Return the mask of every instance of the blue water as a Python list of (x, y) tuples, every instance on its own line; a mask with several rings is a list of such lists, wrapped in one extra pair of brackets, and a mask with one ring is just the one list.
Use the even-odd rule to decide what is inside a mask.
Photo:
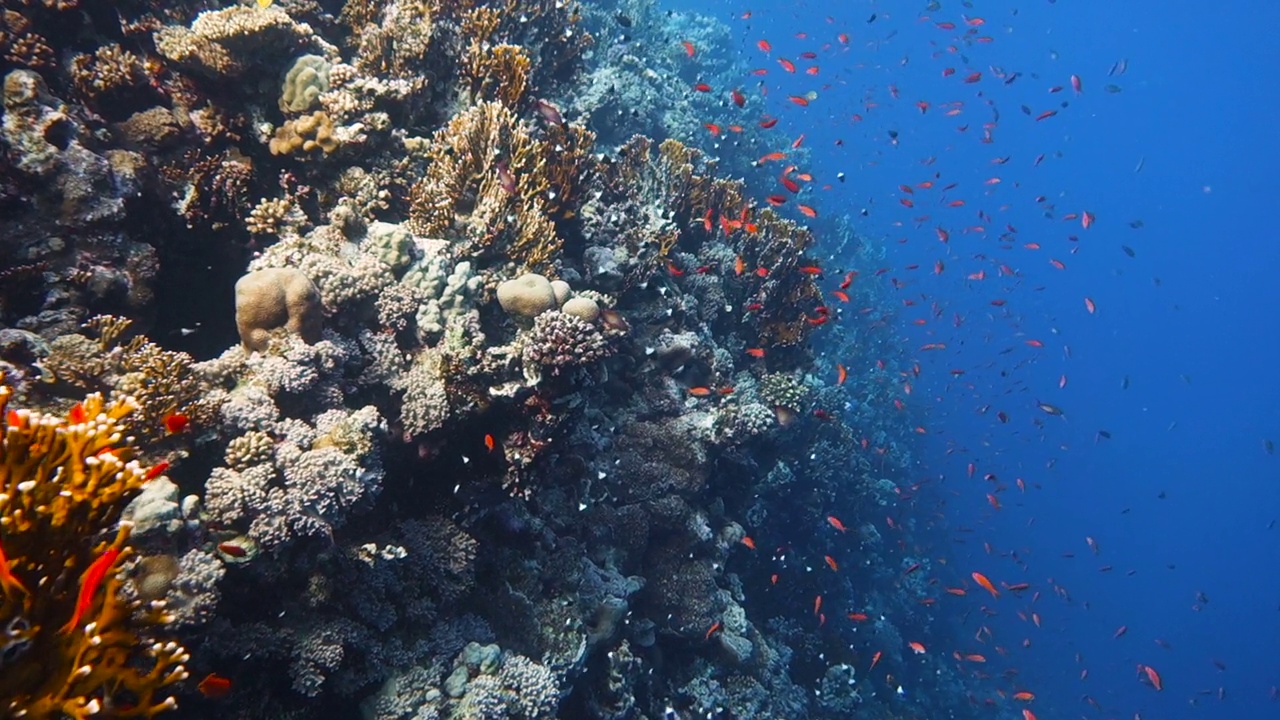
[[(769, 72), (741, 78), (754, 103), (765, 86), (764, 112), (780, 117), (775, 146), (785, 151), (802, 132), (811, 153), (799, 169), (815, 177), (799, 198), (818, 209), (820, 234), (840, 214), (854, 215), (858, 232), (887, 248), (884, 276), (862, 266), (857, 283), (882, 283), (899, 341), (893, 367), (921, 367), (907, 402), (920, 425), (917, 480), (931, 480), (904, 513), (935, 529), (919, 533), (943, 586), (967, 586), (969, 595), (939, 599), (939, 652), (983, 653), (986, 665), (967, 664), (975, 698), (993, 698), (1008, 716), (1021, 708), (995, 692), (1034, 691), (1037, 716), (1254, 718), (1279, 717), (1280, 551), (1280, 457), (1267, 452), (1266, 440), (1280, 442), (1276, 309), (1280, 304), (1280, 247), (1275, 234), (1277, 91), (1279, 5), (1258, 3), (1038, 2), (924, 3), (667, 3), (717, 16), (732, 27), (745, 65)], [(1031, 583), (1029, 592), (990, 598), (968, 578), (975, 570), (999, 583)], [(1139, 663), (1159, 671), (1162, 692), (1139, 680)], [(807, 108), (786, 100), (811, 91), (819, 95)], [(982, 624), (993, 634), (985, 643), (971, 640)], [(1038, 409), (1037, 400), (1059, 407), (1061, 418)], [(795, 75), (781, 69), (778, 57), (796, 61)], [(920, 351), (925, 343), (945, 343), (945, 350)], [(830, 268), (852, 260), (830, 256)]]

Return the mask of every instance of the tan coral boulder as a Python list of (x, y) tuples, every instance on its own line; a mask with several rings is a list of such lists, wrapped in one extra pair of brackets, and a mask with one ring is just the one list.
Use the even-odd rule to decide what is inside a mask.
[(321, 297), (318, 290), (305, 274), (294, 268), (268, 268), (247, 274), (238, 280), (235, 287), (236, 325), (244, 348), (250, 351), (261, 351), (267, 348), (273, 330), (284, 328), (310, 344), (320, 340), (322, 321)]
[(505, 281), (499, 284), (496, 291), (497, 299), (501, 307), (510, 315), (527, 318), (532, 318), (558, 306), (556, 294), (551, 282), (544, 276), (532, 273), (527, 273), (514, 279)]

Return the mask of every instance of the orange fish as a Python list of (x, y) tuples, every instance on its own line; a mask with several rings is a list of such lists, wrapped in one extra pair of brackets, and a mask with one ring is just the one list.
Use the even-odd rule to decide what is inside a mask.
[(834, 571), (838, 572), (839, 568), (837, 561), (829, 555), (825, 555), (824, 559), (827, 565)]
[(757, 46), (762, 52), (769, 53), (771, 50), (771, 44), (766, 40), (760, 40), (757, 42)]
[(843, 524), (837, 517), (833, 516), (828, 516), (827, 521), (837, 530), (842, 533), (847, 532), (847, 528)]
[(753, 540), (750, 536), (745, 536), (739, 541), (744, 545), (750, 549), (755, 551), (756, 546)]
[(841, 364), (837, 364), (837, 385), (843, 385), (847, 378), (847, 371), (845, 367)]
[(1147, 679), (1151, 681), (1151, 687), (1155, 688), (1160, 691), (1165, 688), (1165, 684), (1160, 681), (1160, 673), (1156, 673), (1156, 669), (1150, 665), (1142, 665), (1142, 672), (1147, 674)]
[(1034, 700), (1035, 696), (1033, 693), (1026, 691), (1020, 691), (1015, 693), (1012, 697), (1016, 700), (1027, 702)]
[(484, 437), (484, 442), (487, 449), (492, 452), (496, 446), (496, 442), (494, 438), (491, 434), (486, 434)]
[(78, 627), (83, 614), (91, 607), (95, 595), (107, 573), (116, 561), (119, 555), (119, 550), (113, 547), (109, 549), (89, 566), (82, 577), (80, 588), (73, 615), (66, 625), (59, 631), (63, 634), (67, 634)]
[(806, 107), (809, 105), (809, 101), (806, 97), (800, 96), (789, 96), (788, 99), (792, 103), (802, 107)]
[(690, 395), (697, 397), (706, 397), (711, 395), (712, 391), (705, 387), (699, 386), (697, 387), (691, 387), (688, 391)]
[(750, 356), (756, 358), (761, 358), (765, 357), (765, 348), (747, 348), (746, 353)]
[(215, 673), (211, 673), (197, 684), (198, 691), (207, 698), (214, 699), (219, 699), (227, 696), (230, 692), (232, 688), (232, 682), (227, 678), (220, 676)]
[(851, 302), (849, 295), (845, 292), (841, 290), (835, 290), (832, 294), (838, 299), (842, 302), (848, 303)]
[(794, 64), (789, 60), (785, 58), (779, 58), (778, 60), (779, 64), (783, 67), (783, 69), (790, 73), (795, 73), (796, 68)]
[(682, 44), (688, 57), (691, 58), (695, 56), (696, 49), (693, 43), (687, 40), (683, 40)]
[(944, 589), (949, 594), (957, 596), (965, 596), (967, 593), (965, 589), (956, 587), (948, 587)]
[(855, 612), (857, 613), (848, 613), (847, 616), (850, 620), (857, 622), (864, 622), (868, 620), (869, 616), (865, 613)]
[(879, 661), (882, 655), (882, 651), (878, 651), (874, 653), (873, 658), (871, 664), (868, 669), (868, 672), (873, 669)]
[(812, 207), (802, 204), (798, 204), (797, 209), (803, 214), (811, 218), (817, 218), (817, 212)]
[(822, 605), (822, 597), (820, 594), (815, 597), (814, 603), (813, 614), (818, 615)]
[(1037, 720), (1036, 716), (1030, 709), (1023, 708), (1022, 713), (1024, 720)]
[(712, 625), (708, 630), (705, 635), (704, 640), (710, 640), (711, 637), (716, 631), (721, 629), (722, 623), (718, 620), (712, 624)]
[(786, 155), (784, 152), (779, 151), (775, 151), (762, 156), (757, 162), (757, 164), (763, 164), (770, 161), (777, 161), (785, 159)]
[(741, 256), (737, 256), (735, 259), (734, 269), (736, 275), (742, 275), (745, 271), (746, 267), (745, 262)]
[(912, 641), (907, 643), (911, 650), (917, 654), (922, 654), (926, 653), (926, 647), (921, 643)]
[(975, 582), (990, 593), (994, 597), (999, 597), (999, 592), (987, 577), (981, 573), (977, 572), (972, 572), (971, 576)]
[(1089, 297), (1085, 297), (1084, 300), (1085, 306), (1087, 310), (1090, 314), (1094, 314), (1096, 311), (1096, 305), (1094, 301)]
[(987, 661), (984, 655), (978, 654), (968, 654), (963, 657), (967, 661), (979, 663), (984, 663)]

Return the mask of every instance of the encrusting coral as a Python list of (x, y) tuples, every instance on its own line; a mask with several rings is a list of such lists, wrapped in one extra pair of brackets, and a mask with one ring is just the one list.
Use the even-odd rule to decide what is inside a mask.
[(0, 410), (5, 435), (0, 450), (0, 612), (4, 663), (0, 676), (0, 709), (10, 718), (150, 717), (177, 706), (173, 696), (160, 697), (165, 688), (186, 678), (188, 655), (181, 645), (153, 634), (168, 620), (162, 601), (144, 604), (128, 600), (123, 591), (123, 569), (134, 553), (129, 543), (129, 524), (116, 524), (126, 504), (147, 482), (164, 473), (166, 463), (147, 468), (136, 460), (137, 449), (131, 446), (126, 419), (137, 407), (129, 397), (106, 402), (101, 395), (91, 395), (62, 418), (26, 410), (7, 409), (11, 390), (0, 385)]

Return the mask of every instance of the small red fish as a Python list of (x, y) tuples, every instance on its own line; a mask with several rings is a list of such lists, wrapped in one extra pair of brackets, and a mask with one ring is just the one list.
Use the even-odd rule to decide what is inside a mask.
[(843, 524), (837, 517), (833, 516), (828, 516), (827, 519), (828, 523), (834, 528), (840, 532), (843, 533), (847, 532), (847, 528)]
[(766, 353), (764, 348), (747, 348), (746, 353), (750, 356), (759, 359), (764, 358)]
[(989, 592), (994, 597), (999, 597), (999, 592), (987, 577), (981, 573), (977, 572), (973, 572), (971, 575), (975, 582)]
[(713, 623), (706, 633), (704, 639), (705, 641), (709, 641), (714, 633), (722, 628), (722, 623), (718, 620)]
[(211, 672), (210, 674), (200, 681), (197, 686), (198, 691), (207, 698), (214, 699), (219, 699), (227, 696), (230, 692), (232, 688), (232, 682), (228, 679)]
[(225, 555), (236, 558), (242, 558), (247, 557), (248, 552), (244, 546), (234, 542), (222, 542), (217, 545), (217, 550)]
[(82, 577), (78, 596), (72, 617), (60, 631), (64, 635), (78, 627), (83, 615), (91, 606), (95, 595), (107, 573), (116, 561), (120, 553), (117, 548), (112, 547), (105, 552), (88, 567)]
[(491, 452), (496, 448), (496, 442), (494, 438), (491, 434), (486, 434), (484, 437), (484, 442), (487, 449)]
[(189, 417), (182, 413), (174, 412), (164, 417), (163, 422), (167, 432), (170, 434), (177, 434), (186, 431), (189, 427)]
[(816, 218), (818, 215), (815, 209), (807, 205), (801, 204), (797, 204), (797, 208), (800, 212), (808, 217), (812, 218)]
[(685, 50), (687, 57), (691, 58), (695, 57), (696, 49), (693, 43), (687, 40), (683, 40), (682, 44)]
[(740, 542), (747, 547), (752, 550), (756, 550), (756, 544), (750, 536), (743, 536)]
[(843, 385), (847, 378), (848, 373), (845, 367), (841, 364), (837, 364), (837, 385)]
[(29, 595), (30, 593), (17, 577), (11, 571), (10, 564), (5, 555), (2, 546), (0, 546), (0, 589), (4, 590), (6, 596), (16, 590), (23, 595)]
[(698, 83), (693, 86), (694, 90), (698, 92), (702, 92), (706, 93), (712, 90), (711, 86), (705, 83)]
[(839, 567), (836, 560), (829, 555), (825, 555), (824, 559), (827, 565), (834, 571), (839, 571)]
[(874, 653), (872, 661), (868, 669), (868, 673), (873, 669), (879, 661), (882, 655), (882, 651), (878, 651)]

